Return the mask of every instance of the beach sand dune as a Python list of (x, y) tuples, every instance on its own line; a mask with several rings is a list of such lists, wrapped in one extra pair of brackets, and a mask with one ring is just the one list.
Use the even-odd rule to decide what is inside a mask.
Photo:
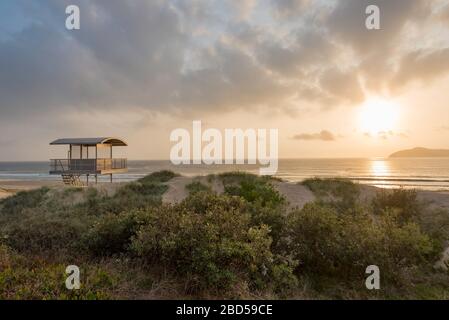
[[(422, 201), (425, 204), (431, 209), (449, 209), (449, 191), (438, 191), (418, 190), (418, 199)], [(362, 185), (361, 183), (360, 188), (361, 194), (361, 198), (367, 202), (371, 201), (379, 190), (379, 188), (374, 186)]]
[[(210, 187), (215, 193), (222, 194), (224, 191), (224, 187), (222, 183), (219, 179), (208, 179), (208, 177), (189, 177), (182, 176), (171, 179), (167, 184), (169, 188), (163, 196), (163, 202), (168, 203), (178, 203), (188, 196), (188, 192), (186, 186), (193, 182), (197, 181)], [(302, 208), (306, 203), (314, 201), (315, 197), (311, 191), (301, 184), (286, 182), (274, 181), (273, 184), (276, 189), (285, 197), (288, 202), (290, 208)]]
[(275, 188), (285, 197), (289, 204), (289, 208), (295, 208), (302, 209), (305, 204), (314, 201), (315, 197), (313, 193), (306, 187), (300, 184), (296, 183), (284, 182), (280, 182), (276, 181), (274, 184)]
[(170, 180), (167, 184), (169, 188), (168, 189), (164, 194), (161, 200), (165, 203), (178, 203), (182, 201), (183, 199), (187, 197), (188, 193), (186, 189), (186, 186), (193, 181), (193, 178), (181, 176), (180, 177), (176, 177)]
[[(197, 181), (208, 186), (216, 193), (221, 194), (225, 191), (222, 181), (215, 178), (211, 179), (205, 176), (201, 177), (192, 177), (178, 176), (167, 182), (168, 188), (161, 199), (165, 203), (178, 203), (187, 197), (189, 193), (186, 187), (191, 183)], [(306, 187), (301, 184), (282, 181), (273, 181), (273, 185), (286, 199), (290, 209), (297, 208), (301, 209), (306, 203), (313, 202), (316, 198), (312, 192)], [(0, 181), (0, 199), (3, 199), (20, 191), (30, 190), (46, 186), (52, 188), (55, 192), (68, 187), (57, 181)], [(449, 210), (449, 192), (445, 191), (428, 191), (418, 190), (418, 197), (431, 208), (435, 209), (439, 208)], [(91, 186), (111, 197), (123, 183), (99, 183), (98, 185), (92, 184)], [(360, 185), (361, 197), (367, 204), (376, 194), (379, 188), (372, 186)], [(449, 246), (444, 252), (441, 260), (437, 265), (441, 267), (445, 267), (449, 260)]]
[(164, 194), (162, 200), (166, 203), (178, 203), (185, 199), (188, 195), (188, 191), (186, 187), (190, 184), (194, 182), (199, 182), (205, 185), (210, 187), (215, 193), (222, 194), (224, 191), (224, 187), (222, 183), (217, 179), (210, 179), (206, 176), (192, 177), (181, 176), (173, 178), (167, 184), (169, 188)]
[[(195, 181), (198, 181), (210, 187), (214, 191), (220, 194), (224, 192), (224, 188), (222, 182), (218, 179), (210, 179), (207, 177), (192, 177), (180, 176), (174, 178), (167, 183), (168, 189), (163, 196), (163, 202), (170, 203), (178, 203), (188, 196), (188, 191), (185, 186)], [(315, 195), (306, 187), (301, 184), (283, 181), (274, 181), (272, 185), (287, 199), (290, 208), (302, 208), (306, 203), (315, 201)], [(64, 187), (63, 183), (59, 181), (0, 181), (0, 199), (10, 196), (20, 191), (31, 190), (45, 186), (50, 187)], [(430, 191), (420, 190), (417, 195), (423, 202), (433, 208), (449, 209), (449, 192), (445, 191)], [(90, 185), (111, 196), (124, 183), (99, 183), (98, 185), (92, 184)], [(375, 195), (379, 188), (373, 186), (361, 185), (361, 197), (366, 201), (370, 201)]]

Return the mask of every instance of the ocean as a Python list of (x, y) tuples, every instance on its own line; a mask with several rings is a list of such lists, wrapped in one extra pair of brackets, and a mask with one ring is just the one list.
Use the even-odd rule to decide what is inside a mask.
[[(376, 158), (372, 159), (279, 159), (279, 167), (276, 176), (288, 181), (296, 182), (313, 177), (338, 177), (347, 178), (365, 184), (388, 188), (399, 187), (433, 190), (444, 190), (449, 191), (449, 158)], [(259, 170), (259, 165), (185, 165), (175, 166), (168, 161), (152, 160), (128, 160), (129, 173), (114, 175), (114, 181), (133, 181), (152, 172), (163, 170), (171, 170), (186, 176), (206, 175), (216, 173), (231, 171), (245, 171), (258, 174)], [(48, 174), (49, 162), (0, 162), (0, 180), (55, 180), (62, 179), (58, 176), (52, 176)]]

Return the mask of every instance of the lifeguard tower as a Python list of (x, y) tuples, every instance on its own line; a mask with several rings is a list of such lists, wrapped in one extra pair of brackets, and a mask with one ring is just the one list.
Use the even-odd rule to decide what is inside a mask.
[(81, 186), (85, 184), (81, 181), (81, 176), (86, 176), (86, 182), (89, 183), (89, 177), (94, 175), (96, 184), (98, 181), (98, 175), (110, 175), (110, 180), (112, 183), (112, 175), (118, 173), (123, 173), (128, 171), (127, 164), (127, 159), (123, 158), (113, 158), (113, 147), (122, 146), (128, 146), (122, 139), (108, 137), (101, 137), (97, 138), (70, 138), (58, 139), (50, 143), (50, 145), (68, 145), (67, 159), (50, 159), (50, 175), (61, 175), (64, 183), (70, 185)]

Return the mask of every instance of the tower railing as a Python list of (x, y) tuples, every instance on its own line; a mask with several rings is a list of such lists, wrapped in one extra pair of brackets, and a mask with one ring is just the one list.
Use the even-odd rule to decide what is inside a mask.
[(77, 172), (88, 172), (105, 171), (114, 170), (127, 169), (127, 158), (100, 158), (96, 159), (50, 159), (50, 171), (55, 172), (68, 172), (72, 171)]

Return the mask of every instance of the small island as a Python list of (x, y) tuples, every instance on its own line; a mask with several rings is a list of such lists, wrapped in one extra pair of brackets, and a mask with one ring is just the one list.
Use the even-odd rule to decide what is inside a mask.
[(449, 157), (449, 149), (431, 149), (420, 147), (416, 148), (398, 151), (390, 155), (389, 158), (402, 158), (423, 157)]

